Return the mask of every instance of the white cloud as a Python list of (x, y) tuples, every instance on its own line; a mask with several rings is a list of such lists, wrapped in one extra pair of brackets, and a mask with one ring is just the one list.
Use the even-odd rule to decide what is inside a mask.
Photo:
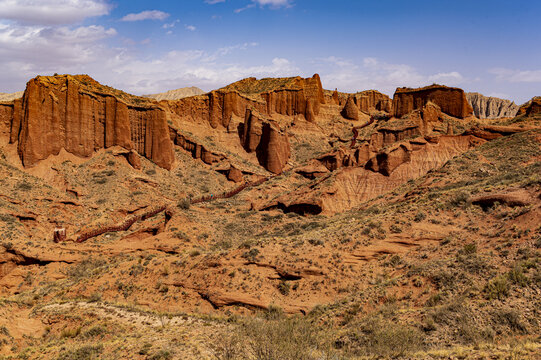
[(446, 73), (426, 74), (421, 73), (413, 67), (406, 64), (395, 64), (383, 62), (376, 58), (370, 57), (364, 58), (360, 64), (356, 63), (351, 60), (332, 56), (323, 59), (319, 59), (318, 65), (324, 86), (352, 92), (368, 89), (376, 89), (385, 93), (392, 95), (397, 87), (407, 86), (414, 87), (429, 85), (433, 83), (440, 83), (445, 85), (456, 86), (467, 81), (461, 74), (455, 71)]
[(277, 8), (282, 6), (287, 7), (291, 6), (291, 0), (252, 0), (253, 2), (258, 4), (261, 6), (269, 5), (271, 7)]
[(143, 11), (139, 13), (132, 13), (128, 14), (121, 19), (121, 21), (126, 21), (130, 22), (134, 21), (151, 20), (164, 20), (170, 16), (168, 13), (157, 10), (146, 10), (148, 11)]
[(105, 0), (0, 0), (0, 19), (7, 19), (16, 21), (21, 23), (50, 25), (55, 24), (71, 24), (79, 22), (86, 18), (104, 15), (108, 14), (111, 7)]
[(224, 0), (205, 0), (206, 3), (213, 5), (218, 3), (222, 3), (226, 1)]
[(176, 20), (171, 23), (167, 23), (162, 26), (163, 29), (168, 29), (173, 28), (177, 25), (176, 24), (180, 22), (180, 20), (176, 19), (178, 20)]
[(496, 76), (497, 80), (510, 82), (517, 83), (524, 82), (528, 83), (533, 82), (541, 82), (541, 70), (518, 70), (503, 68), (492, 68), (488, 72)]
[(190, 31), (195, 31), (196, 29), (196, 27), (192, 25), (185, 25), (185, 28)]

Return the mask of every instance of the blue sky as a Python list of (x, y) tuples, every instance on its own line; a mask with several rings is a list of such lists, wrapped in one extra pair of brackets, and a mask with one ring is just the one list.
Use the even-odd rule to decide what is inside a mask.
[(439, 83), (510, 99), (522, 103), (541, 92), (541, 27), (539, 23), (541, 1), (533, 0), (407, 0), (221, 0), (153, 0), (0, 0), (0, 92), (22, 91), (27, 80), (39, 74), (68, 73), (87, 73), (101, 82), (135, 94), (154, 93), (187, 86), (198, 86), (208, 91), (248, 76), (265, 77), (320, 74), (325, 88), (349, 92), (376, 89), (391, 95), (398, 86), (420, 86)]

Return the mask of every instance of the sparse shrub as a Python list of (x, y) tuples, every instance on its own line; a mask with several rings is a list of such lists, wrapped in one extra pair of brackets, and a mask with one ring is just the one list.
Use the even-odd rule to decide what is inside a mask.
[(277, 286), (277, 287), (280, 293), (285, 296), (289, 295), (291, 287), (290, 283), (284, 280), (281, 280)]
[(20, 182), (16, 187), (17, 190), (25, 191), (29, 191), (32, 190), (32, 185), (26, 182)]
[(477, 247), (475, 243), (471, 243), (464, 245), (464, 246), (461, 251), (461, 254), (468, 255), (475, 254), (477, 251)]
[(308, 241), (311, 245), (316, 246), (322, 246), (324, 245), (324, 241), (320, 239), (309, 239)]
[(148, 175), (154, 175), (156, 174), (156, 170), (154, 169), (150, 169), (148, 170), (147, 170), (144, 172)]
[(147, 358), (149, 360), (168, 360), (173, 358), (173, 354), (170, 350), (164, 349), (162, 349)]
[(180, 200), (177, 204), (177, 206), (179, 209), (186, 210), (190, 209), (190, 199), (188, 198), (187, 198)]
[(70, 350), (65, 351), (59, 355), (58, 360), (92, 360), (99, 359), (99, 355), (103, 352), (103, 345), (99, 344), (100, 345), (84, 345), (80, 347)]
[(392, 224), (389, 229), (391, 233), (402, 233), (402, 228), (399, 226), (395, 224)]
[(451, 198), (449, 202), (452, 207), (466, 206), (470, 204), (470, 197), (468, 193), (463, 191), (462, 191), (455, 193)]
[(400, 324), (388, 321), (378, 317), (373, 317), (366, 320), (355, 330), (349, 334), (350, 351), (357, 355), (390, 358), (402, 357), (408, 354), (421, 350), (423, 346), (423, 333), (418, 329), (404, 324)]
[(201, 253), (199, 249), (192, 249), (189, 254), (191, 257), (195, 257), (200, 255)]
[(497, 299), (501, 300), (509, 295), (510, 287), (506, 276), (498, 276), (487, 283), (485, 287), (484, 291), (488, 299)]
[(78, 336), (81, 332), (81, 327), (77, 327), (75, 328), (71, 328), (63, 329), (61, 332), (60, 337), (63, 338), (74, 338)]
[(414, 220), (415, 222), (419, 222), (425, 219), (426, 217), (426, 213), (419, 211), (421, 212), (419, 212), (415, 215)]
[(529, 280), (527, 277), (524, 273), (523, 267), (519, 265), (516, 265), (513, 269), (508, 272), (508, 279), (514, 284), (524, 287), (528, 285)]
[(100, 337), (104, 335), (108, 332), (106, 327), (102, 325), (96, 325), (87, 330), (82, 333), (82, 336), (86, 338)]
[(259, 251), (258, 249), (254, 248), (253, 248), (248, 251), (242, 254), (242, 257), (250, 261), (255, 261), (260, 252)]

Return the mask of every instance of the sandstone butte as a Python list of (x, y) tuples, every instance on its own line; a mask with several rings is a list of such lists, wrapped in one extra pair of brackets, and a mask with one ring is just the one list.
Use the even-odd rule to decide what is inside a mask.
[(11, 103), (3, 103), (1, 113), (4, 126), (9, 126), (9, 143), (18, 143), (18, 152), (24, 166), (32, 166), (52, 155), (57, 155), (63, 147), (67, 152), (83, 157), (89, 157), (97, 150), (117, 145), (129, 150), (134, 150), (163, 168), (171, 169), (174, 162), (174, 154), (164, 110), (147, 99), (136, 97), (102, 85), (85, 75), (63, 75), (47, 77), (39, 76), (29, 81), (23, 97)]
[(465, 94), (462, 89), (449, 87), (435, 84), (427, 87), (413, 89), (411, 88), (398, 88), (395, 93), (393, 99), (393, 115), (398, 118), (403, 116), (416, 109), (420, 109), (429, 102), (431, 102), (439, 106), (442, 112), (457, 118), (467, 118), (473, 114), (473, 110), (471, 106), (468, 102)]

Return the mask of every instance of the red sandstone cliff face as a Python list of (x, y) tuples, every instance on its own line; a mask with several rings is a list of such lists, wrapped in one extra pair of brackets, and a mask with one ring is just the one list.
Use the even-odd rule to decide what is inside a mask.
[(406, 88), (398, 88), (395, 93), (393, 99), (393, 113), (395, 117), (401, 117), (414, 110), (423, 108), (428, 102), (432, 102), (440, 107), (442, 112), (458, 118), (465, 118), (473, 114), (473, 110), (466, 98), (464, 91), (460, 89), (448, 87), (440, 85), (434, 85), (416, 89)]
[(256, 152), (259, 163), (269, 171), (277, 174), (281, 173), (289, 158), (291, 153), (289, 141), (287, 135), (280, 129), (278, 125), (269, 120), (263, 119), (251, 110), (247, 110), (246, 112), (241, 141), (244, 148), (247, 152)]
[(18, 151), (24, 166), (31, 166), (51, 155), (57, 155), (63, 147), (67, 152), (84, 157), (91, 156), (94, 151), (117, 145), (130, 150), (134, 150), (164, 168), (171, 169), (174, 162), (174, 154), (164, 110), (154, 103), (141, 100), (99, 84), (87, 76), (68, 76), (38, 77), (29, 81), (20, 107), (22, 116), (18, 116), (18, 104), (15, 100), (11, 130), (11, 142), (18, 141)]
[(541, 113), (541, 96), (538, 96), (533, 98), (529, 101), (520, 107), (520, 108), (517, 115), (526, 115), (528, 116)]
[(321, 104), (325, 103), (320, 77), (316, 74), (311, 78), (304, 79), (300, 77), (256, 80), (255, 78), (248, 78), (203, 95), (186, 98), (176, 101), (171, 101), (161, 104), (181, 119), (187, 121), (208, 123), (214, 128), (220, 126), (228, 128), (232, 115), (243, 118), (247, 109), (253, 109), (262, 114), (270, 116), (274, 113), (290, 116), (303, 115), (307, 121), (314, 121), (319, 112)]

